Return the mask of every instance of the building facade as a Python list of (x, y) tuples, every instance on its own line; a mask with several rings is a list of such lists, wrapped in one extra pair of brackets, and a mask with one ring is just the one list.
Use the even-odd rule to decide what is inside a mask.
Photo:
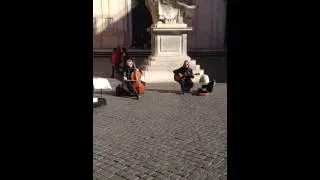
[[(148, 34), (146, 30), (152, 23), (151, 16), (145, 5), (145, 0), (93, 0), (93, 45), (94, 49), (110, 49), (118, 46), (122, 47), (123, 46), (129, 48), (142, 36), (149, 38)], [(193, 31), (188, 34), (188, 49), (193, 50), (201, 49), (210, 50), (224, 50), (225, 46), (226, 8), (226, 0), (194, 0), (194, 3), (197, 4), (197, 8), (189, 12), (191, 18), (187, 20), (188, 26), (193, 27)]]

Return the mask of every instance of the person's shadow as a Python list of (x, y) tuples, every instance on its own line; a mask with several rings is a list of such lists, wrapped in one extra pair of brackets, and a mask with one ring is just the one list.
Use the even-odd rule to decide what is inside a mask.
[(181, 94), (181, 91), (179, 90), (170, 90), (156, 89), (147, 89), (144, 91), (150, 91), (162, 93), (170, 93)]
[(107, 90), (109, 91), (103, 90), (101, 93), (101, 90), (95, 89), (93, 95), (97, 97), (101, 97), (103, 95), (115, 95), (115, 91), (113, 90)]
[[(169, 90), (155, 89), (147, 89), (144, 91), (150, 91), (162, 93), (174, 93), (178, 95), (181, 95), (182, 94), (181, 90)], [(198, 96), (198, 92), (197, 90), (193, 90), (189, 93), (184, 93), (186, 94), (190, 94), (194, 96)]]

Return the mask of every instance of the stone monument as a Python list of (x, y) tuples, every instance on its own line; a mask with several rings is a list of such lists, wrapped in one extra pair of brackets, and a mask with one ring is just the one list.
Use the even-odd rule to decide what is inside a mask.
[[(146, 5), (149, 10), (152, 17), (153, 23), (148, 30), (151, 35), (151, 55), (145, 62), (143, 69), (144, 78), (146, 82), (173, 82), (173, 69), (179, 68), (182, 64), (184, 60), (191, 60), (187, 53), (187, 33), (192, 31), (192, 27), (188, 27), (185, 21), (188, 16), (188, 10), (196, 9), (196, 5), (189, 0), (146, 0)], [(200, 70), (200, 66), (196, 64), (194, 59), (191, 62), (193, 69), (203, 75), (203, 70)]]

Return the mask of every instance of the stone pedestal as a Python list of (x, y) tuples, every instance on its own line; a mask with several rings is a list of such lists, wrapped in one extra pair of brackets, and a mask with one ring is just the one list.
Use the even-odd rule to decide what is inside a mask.
[[(148, 83), (174, 82), (173, 74), (173, 70), (182, 66), (185, 60), (191, 60), (191, 68), (195, 71), (193, 72), (203, 74), (203, 70), (201, 70), (199, 65), (196, 65), (196, 61), (190, 58), (187, 53), (187, 36), (188, 32), (192, 31), (192, 27), (188, 27), (184, 20), (186, 17), (186, 9), (194, 9), (196, 6), (188, 1), (182, 0), (174, 0), (170, 1), (158, 0), (146, 0), (145, 2), (152, 16), (153, 24), (149, 29), (151, 36), (151, 56), (147, 59), (142, 67), (144, 79)], [(193, 80), (198, 82), (198, 79)]]
[(187, 54), (187, 33), (191, 31), (192, 31), (192, 27), (187, 27), (187, 25), (185, 24), (153, 24), (149, 29), (151, 36), (151, 56), (148, 58), (151, 60), (174, 59), (176, 61), (190, 60), (190, 58)]
[[(142, 67), (144, 80), (148, 83), (159, 83), (174, 82), (173, 74), (173, 70), (180, 68), (185, 60), (190, 60), (191, 67), (195, 73), (200, 73), (201, 75), (205, 72), (199, 68), (200, 66), (196, 64), (196, 60), (191, 60), (187, 53), (187, 33), (193, 30), (185, 24), (157, 24), (152, 26), (148, 29), (151, 33), (151, 56), (146, 59)], [(197, 82), (200, 78), (196, 77), (193, 82)]]

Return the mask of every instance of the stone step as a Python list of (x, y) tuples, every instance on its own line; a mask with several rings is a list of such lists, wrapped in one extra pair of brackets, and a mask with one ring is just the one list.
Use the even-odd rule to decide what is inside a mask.
[[(209, 50), (188, 50), (188, 54), (189, 56), (202, 57), (217, 57), (226, 56), (226, 51), (222, 50), (221, 51)], [(147, 57), (151, 55), (151, 51), (149, 50), (130, 49), (128, 49), (128, 52), (131, 56), (136, 57)], [(97, 50), (93, 50), (93, 57), (111, 57), (111, 55), (112, 49), (95, 49)]]
[(147, 65), (153, 65), (151, 66), (155, 65), (164, 66), (164, 65), (173, 66), (182, 66), (183, 62), (184, 61), (170, 60), (158, 60), (154, 61), (150, 60), (144, 60), (144, 64)]
[(193, 78), (193, 82), (199, 82), (200, 78), (204, 73), (204, 70), (202, 69), (198, 70), (193, 70), (193, 71), (194, 74), (198, 73), (201, 75), (197, 75)]
[[(148, 83), (166, 83), (175, 82), (174, 79), (174, 75), (172, 71), (142, 71), (143, 75), (142, 75), (145, 82)], [(194, 73), (200, 73), (200, 75), (194, 77), (193, 82), (199, 82), (200, 76), (204, 74), (204, 70), (194, 70)]]
[[(152, 65), (150, 66), (142, 66), (141, 69), (149, 71), (160, 71), (164, 70), (165, 72), (165, 70), (173, 72), (172, 71), (179, 68), (180, 67), (182, 66), (171, 66), (165, 65), (161, 66), (157, 65)], [(196, 70), (200, 70), (200, 65), (191, 65), (191, 67), (190, 65), (191, 69)]]

